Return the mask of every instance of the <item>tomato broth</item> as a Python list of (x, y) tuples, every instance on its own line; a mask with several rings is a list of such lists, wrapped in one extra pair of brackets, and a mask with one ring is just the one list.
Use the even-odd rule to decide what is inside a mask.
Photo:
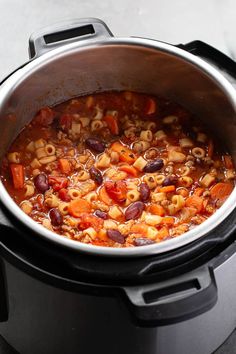
[(11, 146), (2, 163), (2, 180), (10, 195), (23, 211), (38, 223), (64, 237), (88, 244), (112, 247), (134, 247), (157, 243), (167, 239), (177, 237), (205, 221), (223, 204), (233, 190), (235, 181), (235, 171), (231, 156), (211, 135), (198, 118), (179, 105), (166, 99), (133, 92), (108, 92), (75, 98), (53, 107), (43, 107), (23, 130)]

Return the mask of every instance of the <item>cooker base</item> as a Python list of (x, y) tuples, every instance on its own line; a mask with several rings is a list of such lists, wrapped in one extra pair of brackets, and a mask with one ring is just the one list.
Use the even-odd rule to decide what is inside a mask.
[[(228, 249), (223, 262), (214, 269), (215, 276), (218, 287), (218, 300), (216, 305), (209, 311), (193, 319), (176, 324), (161, 327), (145, 328), (138, 327), (131, 321), (130, 316), (123, 302), (118, 297), (94, 296), (66, 291), (44, 283), (30, 276), (7, 262), (3, 259), (7, 283), (7, 290), (9, 302), (9, 312), (8, 321), (0, 323), (0, 333), (12, 347), (22, 354), (55, 354), (63, 354), (67, 352), (71, 354), (94, 354), (94, 351), (101, 351), (105, 354), (118, 354), (122, 353), (137, 354), (202, 354), (211, 354), (223, 343), (236, 326), (236, 280), (234, 275), (236, 271), (236, 255)], [(234, 248), (234, 244), (228, 248)]]
[[(3, 337), (0, 336), (0, 353), (3, 354), (21, 354), (18, 352), (5, 341)], [(211, 354), (219, 354), (223, 353), (224, 348), (227, 347), (228, 343), (230, 343), (233, 336), (233, 331), (226, 340), (226, 342), (221, 345), (214, 353)]]
[(3, 354), (21, 354), (14, 349), (14, 348), (9, 345), (1, 335), (0, 338), (0, 353)]

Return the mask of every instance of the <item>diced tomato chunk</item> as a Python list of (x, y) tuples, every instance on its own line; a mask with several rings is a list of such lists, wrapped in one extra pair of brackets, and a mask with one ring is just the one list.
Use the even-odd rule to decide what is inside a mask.
[(48, 126), (52, 124), (54, 119), (56, 115), (56, 112), (52, 110), (52, 109), (48, 107), (43, 107), (45, 108), (40, 109), (40, 111), (39, 111), (34, 119), (34, 124), (36, 124), (47, 127)]
[(58, 191), (63, 188), (66, 188), (68, 184), (68, 179), (64, 177), (60, 177), (50, 176), (48, 177), (49, 185), (51, 185), (54, 191)]
[(97, 232), (102, 228), (104, 221), (100, 218), (96, 217), (96, 216), (85, 213), (80, 216), (80, 222), (78, 223), (78, 227), (83, 230), (88, 228), (89, 227), (93, 227)]
[(60, 117), (59, 121), (59, 124), (61, 128), (62, 129), (66, 131), (70, 130), (72, 126), (73, 116), (72, 114), (64, 114)]
[(64, 188), (63, 188), (59, 190), (58, 195), (60, 199), (66, 202), (69, 202), (71, 199), (69, 195), (68, 194), (68, 190)]
[(111, 198), (115, 201), (120, 203), (125, 201), (126, 200), (127, 188), (126, 183), (123, 181), (116, 181), (118, 182), (110, 181), (106, 181), (105, 183), (105, 187), (106, 191), (110, 197)]
[(106, 205), (111, 206), (113, 203), (113, 201), (108, 194), (105, 187), (103, 186), (102, 186), (99, 191), (99, 197), (103, 203), (104, 202)]
[(196, 209), (199, 214), (202, 210), (203, 206), (203, 200), (204, 202), (203, 198), (202, 198), (197, 195), (193, 195), (187, 198), (185, 203), (187, 207), (192, 207)]

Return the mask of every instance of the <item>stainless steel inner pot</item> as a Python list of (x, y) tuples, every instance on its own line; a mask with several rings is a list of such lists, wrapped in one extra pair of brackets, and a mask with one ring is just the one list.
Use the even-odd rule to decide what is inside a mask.
[[(0, 127), (1, 135), (0, 158), (5, 154), (9, 146), (22, 129), (42, 106), (56, 104), (76, 96), (103, 91), (116, 90), (129, 90), (163, 96), (179, 103), (197, 115), (204, 121), (227, 146), (236, 164), (236, 92), (229, 82), (219, 72), (206, 62), (183, 50), (168, 44), (149, 39), (133, 38), (115, 38), (108, 33), (102, 21), (94, 20), (99, 26), (103, 26), (103, 34), (94, 36), (85, 35), (83, 40), (72, 42), (66, 40), (62, 42), (60, 47), (54, 49), (46, 51), (12, 74), (0, 87)], [(123, 249), (119, 248), (109, 248), (89, 245), (70, 240), (51, 232), (35, 222), (22, 211), (14, 202), (0, 181), (0, 199), (7, 208), (12, 213), (33, 232), (42, 237), (61, 245), (78, 251), (109, 256), (141, 256), (155, 254), (172, 250), (202, 237), (214, 228), (226, 218), (235, 207), (236, 197), (235, 189), (221, 208), (212, 216), (202, 224), (182, 235), (173, 239), (149, 246)]]

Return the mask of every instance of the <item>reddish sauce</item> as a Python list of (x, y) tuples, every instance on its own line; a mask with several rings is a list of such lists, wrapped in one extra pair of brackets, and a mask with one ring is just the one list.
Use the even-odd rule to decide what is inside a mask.
[(165, 99), (131, 92), (110, 92), (75, 98), (51, 108), (43, 107), (19, 135), (10, 148), (2, 164), (2, 180), (10, 195), (23, 211), (38, 223), (64, 237), (90, 244), (111, 247), (133, 247), (151, 244), (181, 235), (207, 219), (221, 206), (233, 190), (235, 178), (235, 171), (231, 156), (218, 144), (196, 117), (182, 107)]

